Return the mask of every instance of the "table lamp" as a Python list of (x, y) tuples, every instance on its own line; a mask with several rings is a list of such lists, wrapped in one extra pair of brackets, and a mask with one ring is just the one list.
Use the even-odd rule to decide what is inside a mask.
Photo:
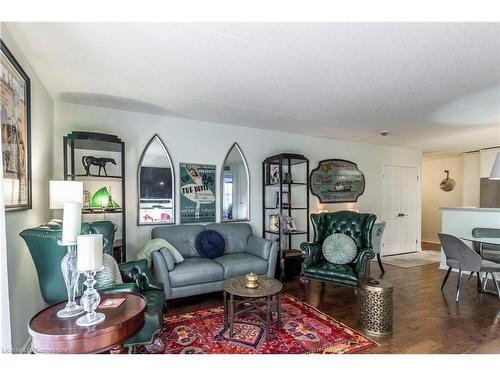
[(88, 234), (77, 236), (77, 267), (78, 271), (84, 273), (86, 278), (85, 284), (86, 288), (80, 302), (86, 312), (85, 315), (77, 319), (76, 324), (83, 327), (95, 325), (105, 320), (105, 314), (95, 312), (100, 302), (100, 295), (94, 287), (96, 282), (94, 277), (97, 271), (103, 269), (103, 238), (102, 234)]

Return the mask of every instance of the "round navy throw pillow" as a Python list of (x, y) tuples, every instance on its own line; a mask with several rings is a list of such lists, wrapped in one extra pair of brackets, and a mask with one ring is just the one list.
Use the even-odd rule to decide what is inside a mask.
[(195, 247), (200, 256), (206, 258), (213, 259), (221, 256), (224, 254), (225, 246), (225, 240), (221, 234), (213, 230), (204, 230), (197, 235), (195, 242)]

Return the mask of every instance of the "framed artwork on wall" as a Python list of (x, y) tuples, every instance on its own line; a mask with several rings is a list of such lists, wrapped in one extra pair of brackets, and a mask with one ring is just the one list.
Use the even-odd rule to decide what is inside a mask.
[(2, 40), (0, 38), (0, 112), (3, 168), (2, 172), (4, 195), (4, 202), (6, 211), (26, 210), (32, 208), (31, 175), (30, 96), (30, 79), (21, 67)]
[(181, 223), (207, 223), (216, 221), (216, 165), (211, 165), (184, 163), (180, 163), (180, 219)]
[(319, 166), (311, 171), (310, 178), (310, 185), (311, 193), (317, 197), (321, 203), (356, 202), (359, 196), (363, 194), (365, 187), (365, 179), (363, 173), (359, 171), (356, 164), (349, 161), (338, 159), (327, 159), (319, 162)]

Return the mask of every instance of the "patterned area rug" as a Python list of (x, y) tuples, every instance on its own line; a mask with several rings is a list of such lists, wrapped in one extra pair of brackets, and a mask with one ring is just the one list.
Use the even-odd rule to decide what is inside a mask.
[[(270, 330), (271, 340), (265, 340), (265, 329), (254, 317), (242, 315), (237, 317), (234, 337), (230, 339), (228, 331), (223, 328), (223, 307), (218, 307), (166, 318), (166, 328), (157, 339), (162, 345), (165, 354), (285, 354), (326, 353), (341, 354), (358, 352), (373, 347), (378, 344), (314, 308), (287, 294), (282, 295), (282, 322), (280, 330), (276, 326), (275, 314), (273, 318), (273, 324)], [(158, 347), (153, 346), (137, 348), (135, 353), (158, 353)]]

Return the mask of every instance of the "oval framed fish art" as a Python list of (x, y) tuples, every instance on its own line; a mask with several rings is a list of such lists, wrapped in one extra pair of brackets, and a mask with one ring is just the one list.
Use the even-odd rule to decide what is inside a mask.
[(310, 185), (311, 193), (317, 197), (320, 203), (329, 203), (356, 202), (359, 196), (363, 194), (365, 189), (365, 179), (363, 173), (358, 169), (357, 164), (346, 160), (338, 159), (327, 159), (319, 162), (318, 167), (312, 170), (310, 176)]

